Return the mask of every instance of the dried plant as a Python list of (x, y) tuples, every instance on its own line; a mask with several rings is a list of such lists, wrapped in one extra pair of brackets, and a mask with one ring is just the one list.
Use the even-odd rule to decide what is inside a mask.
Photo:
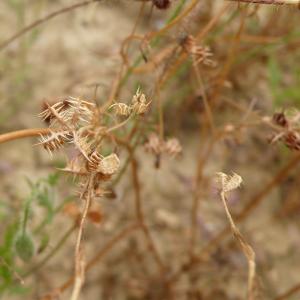
[[(147, 102), (145, 95), (138, 90), (133, 97), (130, 106), (123, 103), (116, 103), (108, 107), (103, 111), (97, 107), (94, 103), (77, 98), (70, 97), (48, 106), (39, 116), (44, 120), (50, 120), (49, 129), (49, 134), (41, 136), (39, 145), (41, 145), (51, 154), (56, 151), (67, 145), (73, 145), (77, 151), (77, 155), (68, 161), (66, 167), (61, 170), (71, 174), (78, 178), (78, 183), (80, 199), (85, 203), (79, 227), (75, 250), (75, 281), (71, 300), (78, 299), (80, 291), (84, 281), (84, 258), (81, 246), (82, 237), (85, 220), (89, 215), (89, 209), (92, 204), (93, 199), (100, 198), (105, 194), (105, 190), (101, 187), (101, 183), (111, 180), (111, 177), (120, 169), (120, 159), (116, 153), (112, 153), (106, 156), (101, 154), (106, 138), (110, 136), (111, 132), (125, 125), (129, 119), (136, 115), (144, 114), (151, 102)], [(114, 116), (127, 116), (126, 120), (109, 127), (110, 124), (103, 123), (104, 115), (110, 115), (111, 110)]]
[[(255, 253), (237, 227), (263, 202), (274, 188), (285, 182), (300, 161), (300, 155), (296, 153), (276, 174), (268, 183), (263, 183), (259, 191), (244, 205), (239, 213), (233, 217), (228, 207), (227, 194), (242, 186), (242, 178), (237, 174), (217, 173), (216, 177), (222, 202), (229, 224), (218, 233), (204, 221), (206, 209), (211, 213), (214, 204), (206, 203), (202, 207), (203, 200), (210, 192), (207, 184), (210, 164), (223, 163), (227, 156), (235, 156), (238, 144), (242, 144), (247, 136), (249, 127), (266, 125), (273, 130), (272, 143), (281, 142), (292, 150), (300, 151), (299, 114), (298, 110), (287, 110), (274, 114), (273, 119), (261, 117), (259, 104), (254, 103), (243, 105), (246, 100), (236, 96), (235, 92), (247, 86), (242, 73), (251, 69), (252, 43), (271, 46), (262, 51), (273, 51), (272, 47), (278, 43), (278, 36), (286, 36), (287, 47), (293, 48), (290, 28), (271, 28), (276, 15), (270, 13), (271, 18), (262, 24), (260, 32), (246, 24), (251, 17), (259, 18), (259, 5), (246, 5), (250, 3), (275, 5), (290, 4), (299, 4), (299, 0), (227, 0), (219, 6), (206, 1), (138, 0), (131, 3), (140, 7), (131, 30), (124, 39), (120, 48), (120, 68), (106, 73), (115, 76), (106, 101), (99, 106), (93, 101), (71, 97), (44, 104), (44, 111), (39, 115), (49, 128), (28, 129), (0, 135), (0, 143), (29, 136), (40, 136), (39, 144), (52, 156), (55, 152), (66, 150), (67, 158), (65, 167), (59, 170), (74, 177), (78, 202), (63, 205), (63, 214), (72, 220), (72, 226), (44, 258), (23, 274), (15, 271), (13, 263), (9, 264), (5, 256), (0, 263), (12, 272), (14, 279), (24, 282), (24, 278), (34, 273), (50, 259), (73, 232), (78, 231), (75, 243), (75, 274), (42, 299), (56, 299), (67, 289), (73, 286), (71, 300), (78, 300), (85, 281), (86, 272), (95, 266), (121, 242), (136, 232), (141, 231), (129, 240), (116, 260), (112, 255), (105, 269), (118, 261), (124, 263), (126, 269), (131, 262), (137, 263), (137, 271), (132, 269), (123, 276), (114, 276), (110, 271), (103, 275), (111, 278), (101, 280), (104, 298), (112, 298), (111, 290), (122, 280), (121, 287), (130, 293), (122, 298), (157, 299), (229, 299), (231, 296), (226, 284), (218, 283), (212, 287), (203, 284), (209, 276), (198, 276), (200, 268), (218, 280), (229, 273), (227, 267), (231, 259), (222, 260), (216, 254), (226, 255), (230, 245), (225, 245), (225, 239), (231, 232), (248, 260), (248, 300), (257, 299), (256, 270)], [(176, 158), (182, 154), (184, 148), (176, 137), (178, 129), (192, 134), (199, 146), (192, 160), (196, 170), (193, 177), (180, 166), (179, 171), (172, 167), (172, 172), (182, 185), (182, 192), (173, 208), (188, 212), (182, 223), (176, 214), (167, 210), (164, 201), (157, 201), (157, 207), (144, 206), (143, 195), (159, 198), (156, 190), (148, 194), (139, 167), (147, 158), (143, 154), (143, 160), (138, 161), (137, 149), (143, 144), (144, 150), (154, 156), (157, 169), (164, 157)], [(120, 223), (120, 232), (107, 240), (88, 261), (84, 254), (83, 241), (84, 227), (88, 221), (98, 226), (103, 220), (103, 198), (116, 193), (118, 200), (128, 192), (133, 200), (133, 210), (122, 211), (121, 218), (112, 214)], [(0, 44), (0, 51), (36, 27), (55, 17), (92, 3), (97, 7), (100, 0), (87, 0), (57, 10), (28, 25)], [(26, 260), (41, 250), (42, 246), (35, 247), (32, 236), (24, 230), (24, 235), (17, 234), (14, 246), (19, 258)], [(127, 101), (117, 101), (123, 96), (123, 89), (131, 90), (131, 83), (135, 86), (146, 86), (152, 91), (153, 101), (146, 98), (139, 88)], [(170, 234), (171, 240), (181, 229), (181, 248), (163, 242), (163, 234)], [(298, 284), (277, 299), (286, 299), (300, 289)], [(156, 13), (161, 18), (165, 13), (166, 21), (164, 25), (155, 21), (147, 32), (146, 27), (157, 18)], [(237, 110), (242, 116), (233, 114), (228, 123), (227, 114), (229, 108)], [(157, 115), (146, 114), (151, 106), (157, 110)], [(258, 64), (265, 63), (266, 53), (262, 52)], [(124, 226), (123, 219), (129, 219), (132, 224)], [(218, 274), (214, 274), (215, 266), (223, 271)], [(119, 185), (123, 177), (127, 186), (123, 189), (123, 182)], [(260, 138), (256, 131), (252, 140)], [(223, 16), (233, 10), (229, 18)], [(119, 22), (111, 23), (119, 29)], [(230, 137), (236, 138), (233, 146)], [(127, 156), (123, 161), (123, 149)], [(207, 236), (199, 234), (202, 229)], [(165, 231), (159, 238), (162, 227)], [(154, 200), (147, 202), (154, 206)], [(235, 159), (226, 160), (231, 164)], [(212, 50), (207, 44), (214, 45)], [(182, 35), (183, 27), (186, 34)]]
[(177, 138), (170, 138), (165, 141), (160, 138), (157, 134), (152, 133), (148, 136), (148, 140), (144, 145), (146, 152), (152, 153), (155, 157), (155, 164), (157, 168), (160, 166), (160, 160), (162, 155), (165, 154), (173, 158), (181, 154), (182, 152), (182, 147), (180, 143)]
[(275, 143), (277, 141), (282, 141), (288, 148), (292, 150), (299, 151), (300, 149), (300, 114), (298, 110), (294, 109), (285, 112), (275, 113), (273, 116), (273, 123), (278, 126), (278, 133), (274, 134), (271, 139), (271, 143)]
[(198, 45), (196, 40), (192, 35), (188, 35), (183, 38), (182, 39), (181, 44), (184, 50), (185, 51), (191, 56), (194, 64), (196, 66), (199, 64), (210, 67), (214, 67), (218, 64), (212, 59), (213, 55), (213, 54), (208, 46), (204, 46)]
[(226, 214), (230, 224), (231, 230), (235, 238), (238, 242), (242, 250), (248, 261), (248, 299), (251, 300), (255, 299), (254, 290), (255, 271), (256, 267), (255, 258), (255, 254), (251, 246), (249, 245), (236, 226), (228, 207), (226, 197), (226, 193), (227, 193), (235, 189), (239, 188), (242, 182), (242, 177), (235, 173), (231, 176), (221, 172), (216, 173), (216, 180), (220, 192), (220, 196), (223, 203)]

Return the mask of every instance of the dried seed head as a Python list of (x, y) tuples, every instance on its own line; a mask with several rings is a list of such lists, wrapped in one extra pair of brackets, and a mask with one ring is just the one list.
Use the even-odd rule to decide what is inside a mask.
[(94, 115), (94, 110), (95, 104), (76, 98), (69, 97), (69, 98), (63, 100), (56, 103), (51, 106), (46, 103), (47, 107), (39, 116), (44, 120), (50, 120), (50, 126), (62, 129), (63, 128), (78, 128), (80, 125), (90, 123)]
[(280, 112), (282, 113), (275, 113), (273, 116), (273, 122), (278, 125), (282, 127), (287, 127), (288, 125), (288, 121), (284, 113), (285, 112)]
[(97, 170), (102, 159), (102, 157), (96, 150), (89, 155), (89, 160), (87, 162), (87, 167), (88, 171), (97, 171)]
[(148, 107), (151, 102), (150, 100), (147, 104), (147, 101), (146, 96), (142, 93), (141, 93), (139, 89), (138, 89), (132, 99), (132, 103), (131, 107), (133, 112), (137, 114), (144, 114), (147, 110)]
[(117, 115), (125, 116), (129, 116), (131, 114), (132, 110), (132, 108), (126, 104), (124, 103), (116, 103), (109, 107), (112, 108), (113, 108), (113, 112)]
[(217, 172), (219, 173), (216, 173), (216, 182), (218, 186), (222, 192), (227, 192), (235, 189), (239, 187), (241, 187), (240, 186), (242, 182), (242, 177), (235, 173), (234, 172), (231, 176), (221, 172)]
[(160, 139), (158, 135), (151, 133), (148, 138), (148, 142), (145, 145), (145, 150), (148, 152), (153, 153), (157, 155), (162, 153), (163, 152), (164, 144)]
[(73, 141), (72, 141), (75, 146), (80, 152), (87, 160), (88, 162), (90, 159), (88, 154), (92, 152), (91, 147), (92, 149), (91, 144), (92, 142), (89, 141), (87, 137), (84, 137), (79, 134), (77, 133), (79, 132), (74, 132), (73, 137)]
[(118, 157), (115, 153), (113, 153), (108, 156), (102, 159), (100, 163), (99, 162), (98, 171), (101, 173), (105, 175), (111, 175), (115, 173), (119, 168), (120, 164), (120, 161)]
[(189, 36), (185, 36), (181, 41), (181, 44), (183, 48), (186, 52), (192, 56), (195, 65), (201, 64), (212, 67), (216, 66), (216, 62), (211, 59), (213, 55), (209, 47), (207, 46), (201, 46), (197, 45), (197, 41), (196, 40), (192, 35), (187, 35)]
[(165, 146), (164, 148), (165, 152), (169, 154), (173, 157), (174, 157), (182, 153), (182, 147), (178, 139), (174, 138), (171, 138), (165, 142)]
[(37, 143), (41, 145), (51, 154), (52, 154), (52, 152), (57, 150), (61, 148), (64, 144), (65, 142), (69, 142), (71, 139), (72, 138), (69, 132), (65, 131), (61, 132), (51, 132), (49, 135), (45, 136), (41, 135), (40, 143)]

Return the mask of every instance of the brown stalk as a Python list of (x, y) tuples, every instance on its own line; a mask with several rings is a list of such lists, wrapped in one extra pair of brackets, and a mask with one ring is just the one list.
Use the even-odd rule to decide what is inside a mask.
[(53, 12), (35, 21), (22, 29), (6, 40), (0, 44), (0, 51), (1, 51), (14, 41), (25, 34), (33, 29), (38, 26), (57, 16), (71, 11), (76, 9), (90, 4), (94, 2), (98, 2), (102, 0), (89, 0), (87, 1), (79, 2), (63, 8)]
[[(254, 196), (239, 214), (235, 217), (235, 221), (237, 224), (243, 221), (258, 207), (268, 194), (287, 177), (290, 171), (296, 167), (300, 160), (300, 155), (298, 154), (291, 159), (276, 175), (258, 194)], [(198, 257), (199, 258), (207, 255), (211, 253), (220, 242), (222, 240), (230, 233), (230, 227), (226, 227), (202, 250)]]
[(215, 128), (213, 116), (212, 109), (209, 103), (209, 98), (208, 100), (207, 94), (205, 90), (204, 82), (199, 69), (197, 65), (196, 64), (195, 58), (193, 56), (193, 67), (197, 82), (199, 84), (202, 98), (203, 100), (206, 116), (207, 119), (211, 130), (212, 135), (214, 135), (215, 131)]
[[(282, 168), (281, 168), (269, 183), (265, 185), (263, 189), (254, 196), (244, 208), (235, 218), (235, 223), (238, 224), (244, 221), (263, 201), (268, 194), (287, 177), (290, 172), (297, 166), (300, 161), (300, 153), (290, 159), (290, 161)], [(169, 280), (173, 282), (179, 279), (182, 274), (195, 267), (205, 260), (207, 260), (211, 254), (216, 248), (224, 238), (226, 238), (231, 233), (230, 226), (227, 226), (201, 250), (201, 252), (189, 262), (181, 266), (181, 267)]]
[(157, 37), (163, 34), (169, 30), (176, 25), (192, 11), (199, 2), (199, 0), (192, 0), (192, 1), (186, 9), (171, 22), (166, 25), (158, 31), (150, 33), (148, 37), (148, 38), (152, 38)]
[(290, 296), (294, 295), (294, 294), (299, 292), (300, 290), (300, 283), (297, 284), (279, 296), (274, 299), (275, 300), (286, 300), (290, 299)]
[(214, 104), (216, 100), (219, 96), (222, 90), (222, 88), (230, 71), (234, 61), (235, 61), (237, 52), (238, 52), (238, 48), (240, 44), (241, 36), (244, 30), (245, 26), (245, 21), (247, 17), (247, 8), (249, 7), (242, 7), (242, 10), (240, 24), (238, 30), (235, 35), (231, 43), (230, 49), (223, 67), (220, 72), (218, 76), (217, 84), (212, 95), (211, 96), (211, 103), (213, 103)]
[(166, 268), (159, 253), (152, 237), (149, 229), (145, 221), (144, 212), (143, 214), (141, 195), (140, 189), (140, 185), (138, 177), (137, 162), (135, 158), (131, 155), (132, 178), (134, 188), (135, 198), (135, 205), (136, 215), (139, 223), (149, 245), (149, 248), (152, 253), (154, 258), (162, 273), (164, 273), (166, 269)]
[(203, 170), (205, 165), (208, 160), (208, 156), (212, 153), (212, 149), (217, 139), (211, 139), (204, 152), (201, 156), (198, 161), (197, 167), (196, 182), (196, 186), (192, 205), (191, 214), (191, 234), (190, 238), (189, 249), (190, 259), (192, 260), (194, 256), (194, 248), (196, 243), (197, 229), (197, 224), (199, 207), (201, 188), (201, 184), (203, 177)]
[[(112, 248), (120, 242), (122, 241), (130, 234), (134, 231), (140, 228), (140, 224), (133, 224), (128, 227), (124, 229), (120, 232), (113, 238), (102, 248), (100, 250), (86, 265), (84, 271), (85, 273), (91, 269), (100, 261), (101, 261), (104, 256), (110, 252)], [(62, 293), (67, 289), (73, 284), (75, 279), (74, 276), (70, 278), (58, 288), (53, 292), (53, 294), (58, 295)]]
[(247, 259), (248, 263), (248, 300), (253, 300), (254, 298), (254, 283), (255, 275), (256, 271), (255, 254), (252, 248), (247, 242), (240, 232), (238, 228), (237, 228), (229, 210), (227, 204), (226, 196), (224, 191), (220, 191), (220, 197), (224, 206), (225, 211), (230, 224), (231, 232), (232, 230), (233, 235), (238, 242), (243, 252)]
[(135, 34), (136, 30), (139, 23), (143, 15), (144, 10), (145, 6), (145, 3), (142, 3), (137, 17), (133, 27), (131, 33), (123, 42), (121, 46), (120, 53), (121, 59), (122, 57), (122, 62), (114, 80), (113, 83), (108, 100), (103, 106), (102, 109), (103, 111), (112, 104), (115, 99), (118, 95), (120, 84), (123, 74), (124, 70), (129, 68), (129, 66), (127, 56), (129, 45), (132, 39), (139, 37), (139, 40), (143, 38), (136, 35)]
[(91, 202), (91, 197), (92, 199), (91, 192), (91, 187), (93, 183), (94, 179), (93, 175), (91, 175), (87, 182), (85, 190), (84, 189), (83, 194), (87, 193), (87, 198), (86, 196), (84, 208), (80, 222), (76, 241), (75, 250), (75, 278), (74, 285), (72, 293), (71, 300), (76, 300), (80, 297), (79, 296), (82, 286), (84, 282), (85, 269), (84, 264), (84, 256), (81, 245), (83, 231), (86, 219)]
[[(206, 25), (196, 36), (196, 41), (201, 41), (214, 27), (222, 16), (230, 6), (230, 3), (225, 3), (220, 10)], [(162, 88), (167, 81), (176, 73), (178, 69), (184, 62), (188, 56), (187, 52), (183, 52), (166, 75), (161, 81), (158, 88)]]
[(50, 130), (49, 128), (36, 128), (32, 129), (27, 129), (15, 131), (3, 134), (0, 135), (0, 144), (3, 143), (14, 140), (24, 138), (38, 136), (47, 134), (51, 131)]

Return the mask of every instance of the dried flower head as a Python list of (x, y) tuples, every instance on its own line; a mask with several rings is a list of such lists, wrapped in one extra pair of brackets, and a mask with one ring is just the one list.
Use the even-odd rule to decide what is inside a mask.
[(216, 63), (212, 58), (213, 54), (208, 46), (203, 46), (197, 45), (197, 42), (195, 38), (191, 35), (187, 35), (181, 40), (181, 44), (185, 52), (186, 51), (193, 59), (193, 61), (195, 65), (202, 64), (206, 66), (212, 67), (216, 67)]
[(114, 113), (117, 115), (124, 116), (129, 116), (132, 112), (132, 107), (127, 105), (128, 104), (122, 103), (116, 103), (110, 106), (110, 108), (112, 108)]
[(300, 115), (299, 111), (295, 109), (290, 110), (285, 112), (275, 113), (273, 116), (272, 120), (275, 125), (279, 126), (279, 132), (273, 135), (270, 142), (274, 143), (281, 140), (288, 148), (292, 150), (299, 151), (300, 149), (300, 138), (299, 125)]
[(93, 151), (89, 156), (89, 160), (87, 162), (87, 170), (90, 171), (97, 171), (97, 170), (99, 167), (100, 163), (102, 159), (102, 157), (97, 151)]
[(223, 192), (227, 192), (236, 189), (241, 186), (242, 181), (242, 177), (235, 173), (231, 174), (233, 175), (228, 175), (222, 172), (217, 172), (216, 175), (216, 182), (218, 186), (218, 188)]
[(146, 144), (145, 145), (145, 150), (148, 152), (153, 153), (157, 155), (157, 154), (161, 154), (163, 151), (164, 146), (163, 143), (157, 134), (151, 133), (148, 138), (148, 140)]
[(147, 111), (148, 107), (151, 102), (150, 100), (147, 104), (147, 100), (146, 97), (142, 92), (141, 94), (140, 89), (138, 89), (132, 99), (131, 103), (132, 111), (137, 114), (143, 114)]
[(171, 138), (166, 141), (162, 140), (158, 135), (152, 133), (152, 134), (149, 135), (147, 143), (145, 145), (145, 150), (150, 153), (154, 154), (156, 159), (155, 166), (159, 167), (160, 163), (160, 159), (162, 154), (166, 154), (172, 157), (173, 158), (182, 153), (182, 147), (179, 141), (175, 138)]
[[(46, 135), (42, 135), (39, 143), (50, 153), (59, 149), (68, 144), (74, 146), (77, 151), (74, 157), (68, 161), (66, 167), (62, 170), (71, 174), (79, 178), (80, 194), (81, 198), (87, 199), (91, 194), (94, 197), (99, 197), (105, 194), (105, 192), (100, 185), (100, 182), (110, 180), (112, 175), (116, 173), (120, 166), (120, 161), (118, 156), (114, 153), (104, 156), (100, 153), (103, 148), (103, 144), (112, 141), (111, 132), (125, 125), (127, 120), (135, 114), (141, 114), (145, 112), (150, 102), (147, 102), (145, 95), (138, 90), (129, 105), (122, 103), (116, 103), (100, 111), (94, 103), (78, 98), (71, 97), (65, 98), (51, 105), (45, 104), (46, 109), (39, 115), (42, 119), (49, 121), (50, 133)], [(115, 124), (116, 119), (101, 118), (101, 114), (111, 117), (112, 115), (117, 116), (119, 115), (129, 117), (125, 121)], [(112, 122), (112, 126), (107, 126)]]
[(100, 162), (98, 169), (99, 172), (105, 175), (111, 175), (115, 173), (119, 168), (120, 164), (120, 161), (118, 157), (115, 153), (113, 153), (108, 156), (102, 159)]
[(176, 138), (171, 138), (166, 141), (164, 146), (165, 152), (174, 157), (182, 153), (182, 147), (178, 139)]

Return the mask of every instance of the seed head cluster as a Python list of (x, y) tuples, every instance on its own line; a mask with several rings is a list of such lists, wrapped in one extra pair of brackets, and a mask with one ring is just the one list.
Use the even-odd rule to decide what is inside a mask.
[(300, 114), (298, 110), (293, 109), (287, 112), (281, 112), (273, 114), (273, 122), (278, 128), (278, 133), (272, 135), (271, 143), (278, 141), (282, 141), (290, 150), (300, 151)]
[[(117, 154), (113, 152), (107, 155), (108, 149), (112, 148), (107, 141), (112, 139), (112, 132), (125, 125), (127, 121), (136, 115), (144, 114), (148, 109), (150, 102), (146, 100), (146, 96), (139, 89), (132, 99), (130, 104), (120, 103), (115, 103), (103, 109), (96, 106), (96, 104), (79, 98), (68, 97), (56, 103), (51, 106), (46, 103), (46, 108), (39, 116), (44, 120), (49, 121), (49, 134), (41, 136), (39, 144), (43, 146), (50, 154), (66, 146), (71, 145), (76, 149), (75, 154), (67, 163), (63, 171), (70, 173), (79, 178), (80, 194), (83, 198), (87, 196), (87, 188), (92, 191), (92, 196), (101, 196), (105, 193), (100, 189), (100, 182), (110, 180), (112, 175), (116, 173), (120, 166), (120, 160)], [(116, 124), (115, 121), (118, 116), (128, 118)], [(102, 116), (109, 116), (113, 123)], [(93, 179), (91, 184), (87, 185), (87, 182), (91, 182), (91, 178)]]

